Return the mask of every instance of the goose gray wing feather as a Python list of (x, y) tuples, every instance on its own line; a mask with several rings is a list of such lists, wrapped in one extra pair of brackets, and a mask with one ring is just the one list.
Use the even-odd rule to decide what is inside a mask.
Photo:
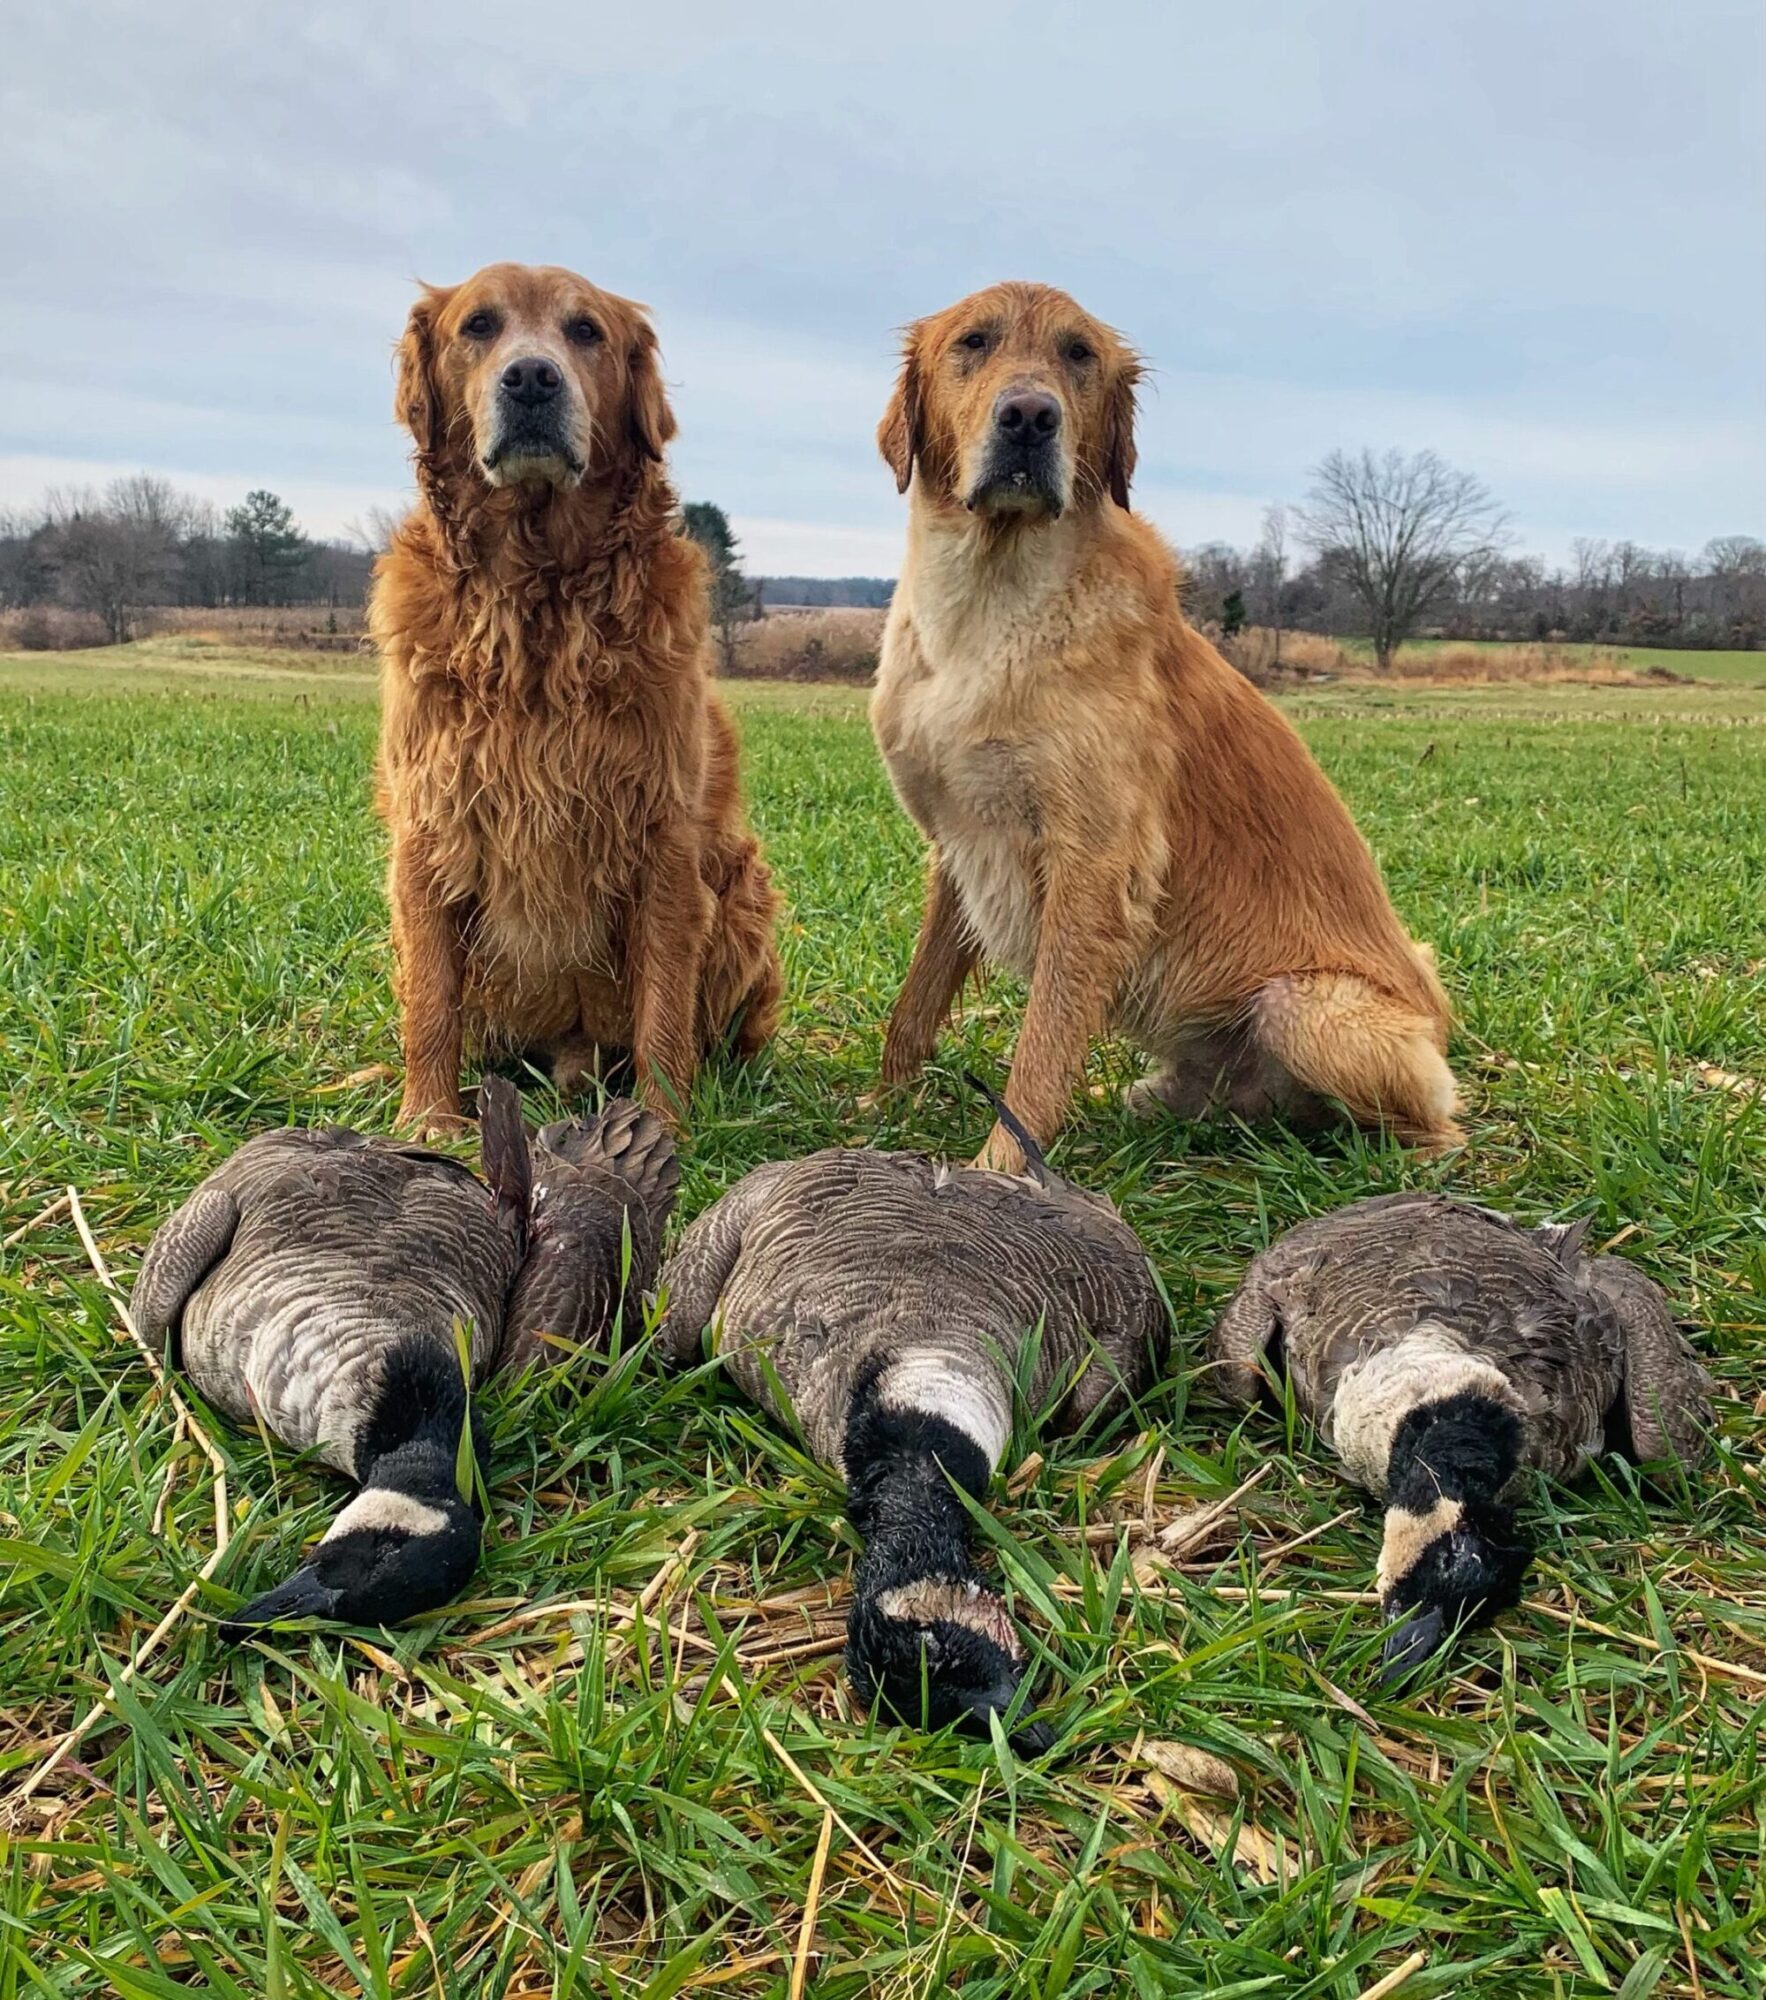
[(658, 1281), (665, 1301), (665, 1316), (656, 1336), (660, 1358), (673, 1366), (684, 1366), (702, 1357), (704, 1332), (715, 1320), (719, 1301), (740, 1255), (746, 1230), (765, 1208), (796, 1162), (776, 1161), (754, 1168), (684, 1230)]
[[(585, 1349), (600, 1351), (627, 1305), (635, 1306), (655, 1279), (660, 1247), (658, 1233), (642, 1207), (626, 1207), (612, 1186), (606, 1189), (573, 1189), (552, 1205), (534, 1236), (514, 1283), (496, 1364), (498, 1373), (516, 1373), (539, 1361), (565, 1361)], [(627, 1335), (639, 1330), (634, 1318), (623, 1325)], [(626, 1233), (630, 1231), (630, 1264), (626, 1265)]]
[(239, 1223), (239, 1207), (230, 1191), (203, 1184), (161, 1226), (149, 1244), (131, 1294), (131, 1315), (142, 1338), (153, 1349), (160, 1350), (177, 1331), (187, 1300), (228, 1251)]
[(1059, 1347), (1072, 1349), (1050, 1357), (1071, 1385), (1058, 1409), (1057, 1429), (1073, 1431), (1112, 1411), (1141, 1391), (1164, 1367), (1169, 1350), (1170, 1320), (1143, 1245), (1109, 1201), (1051, 1175), (1040, 1185), (983, 1170), (966, 1169), (945, 1184), (994, 1220), (1002, 1258), (1014, 1247), (1033, 1260), (1037, 1280), (1062, 1309), (1051, 1325)]
[(1275, 1388), (1269, 1350), (1281, 1327), (1279, 1307), (1259, 1259), (1255, 1260), (1213, 1327), (1205, 1347), (1209, 1366), (1203, 1385), (1212, 1397), (1244, 1406), (1257, 1405), (1267, 1388)]
[(1585, 1285), (1601, 1295), (1616, 1315), (1623, 1341), (1623, 1402), (1632, 1453), (1641, 1464), (1673, 1457), (1691, 1467), (1705, 1456), (1715, 1419), (1712, 1399), (1716, 1385), (1682, 1331), (1661, 1288), (1640, 1269), (1623, 1258), (1608, 1256), (1585, 1260), (1579, 1275)]

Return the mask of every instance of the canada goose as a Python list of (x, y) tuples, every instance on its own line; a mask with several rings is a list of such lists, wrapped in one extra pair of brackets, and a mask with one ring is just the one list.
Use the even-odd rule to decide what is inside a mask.
[[(528, 1249), (510, 1299), (498, 1367), (502, 1372), (522, 1369), (538, 1358), (558, 1359), (602, 1339), (623, 1307), (637, 1301), (655, 1282), (664, 1231), (678, 1191), (680, 1168), (673, 1141), (659, 1118), (629, 1099), (616, 1099), (594, 1117), (548, 1124), (531, 1140), (532, 1188)], [(629, 1225), (630, 1256), (624, 1250)]]
[[(1050, 1174), (1028, 1135), (1019, 1133), (1031, 1170), (1023, 1177), (937, 1163), (916, 1154), (840, 1148), (756, 1168), (690, 1226), (663, 1270), (665, 1358), (691, 1361), (709, 1325), (715, 1351), (751, 1399), (795, 1420), (812, 1452), (845, 1478), (850, 1519), (865, 1544), (855, 1574), (845, 1665), (861, 1700), (935, 1729), (955, 1720), (983, 1731), (1018, 1700), (1028, 1661), (1007, 1609), (972, 1561), (969, 1515), (952, 1482), (979, 1503), (1011, 1437), (1015, 1382), (1033, 1415), (1058, 1403), (1058, 1428), (1072, 1429), (1141, 1389), (1164, 1357), (1167, 1315), (1138, 1240), (1109, 1203)], [(1013, 1739), (1022, 1752), (1039, 1752), (1053, 1740), (1045, 1726), (1027, 1725)]]
[[(458, 1159), (341, 1128), (272, 1131), (250, 1140), (198, 1187), (154, 1236), (136, 1281), (132, 1309), (143, 1338), (155, 1343), (175, 1335), (182, 1367), (203, 1397), (235, 1421), (317, 1454), (359, 1486), (308, 1560), (222, 1624), (228, 1639), (282, 1619), (320, 1616), (354, 1623), (389, 1624), (445, 1603), (468, 1582), (482, 1544), (478, 1478), (461, 1451), (470, 1402), (455, 1329), (469, 1328), (471, 1384), (482, 1381), (497, 1357), (506, 1300), (524, 1255), (529, 1194), (527, 1145), (514, 1086), (493, 1078), (481, 1088), (481, 1148), (489, 1189)], [(470, 1449), (481, 1468), (486, 1450), (476, 1407), (470, 1410)]]
[(1298, 1406), (1316, 1423), (1350, 1478), (1383, 1498), (1387, 1509), (1377, 1583), (1391, 1629), (1383, 1649), (1387, 1673), (1401, 1676), (1429, 1656), (1453, 1627), (1485, 1621), (1517, 1602), (1532, 1551), (1505, 1494), (1524, 1465), (1565, 1478), (1610, 1444), (1643, 1463), (1671, 1456), (1694, 1463), (1712, 1422), (1712, 1381), (1681, 1334), (1660, 1287), (1623, 1259), (1584, 1255), (1585, 1222), (1526, 1229), (1504, 1215), (1427, 1192), (1375, 1197), (1300, 1224), (1255, 1259), (1208, 1341), (1214, 1386), (1232, 1401), (1254, 1403), (1285, 1367)]

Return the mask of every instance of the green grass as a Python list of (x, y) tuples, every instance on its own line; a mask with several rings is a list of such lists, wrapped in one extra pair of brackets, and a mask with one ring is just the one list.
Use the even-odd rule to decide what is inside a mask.
[[(1372, 1143), (1130, 1124), (1113, 1106), (1131, 1057), (1100, 1050), (1058, 1164), (1116, 1196), (1158, 1260), (1182, 1334), (1174, 1369), (1132, 1426), (1031, 1462), (994, 1500), (995, 1557), (1038, 1650), (1063, 1753), (1033, 1769), (998, 1749), (869, 1724), (839, 1680), (838, 1644), (852, 1545), (832, 1480), (715, 1379), (660, 1377), (637, 1342), (571, 1383), (493, 1392), (495, 1531), (469, 1600), (404, 1631), (221, 1647), (212, 1616), (279, 1575), (339, 1503), (337, 1482), (222, 1427), (235, 1518), (214, 1582), (72, 1760), (20, 1810), (7, 1799), (209, 1559), (216, 1540), (208, 1468), (119, 1332), (65, 1217), (32, 1222), (70, 1181), (123, 1283), (159, 1216), (246, 1134), (286, 1119), (389, 1123), (396, 1049), (368, 772), (375, 720), (361, 666), (158, 646), (100, 663), (0, 662), (0, 1236), (0, 1397), (0, 1995), (786, 1994), (825, 1806), (835, 1815), (815, 1926), (814, 1995), (1355, 1995), (1419, 1952), (1405, 1995), (1762, 1995), (1766, 1563), (1753, 1396), (1766, 1270), (1766, 1109), (1736, 1081), (1766, 1076), (1766, 698), (1739, 689), (1323, 691), (1298, 711), (1459, 997), (1472, 1149), (1438, 1165)], [(1246, 1256), (1303, 1213), (1413, 1181), (1540, 1213), (1582, 1212), (1673, 1287), (1730, 1389), (1723, 1455), (1692, 1492), (1644, 1496), (1620, 1464), (1534, 1498), (1541, 1553), (1527, 1603), (1404, 1701), (1376, 1685), (1375, 1520), (1307, 1437), (1188, 1400), (1195, 1345)], [(917, 920), (918, 860), (850, 691), (742, 688), (750, 796), (784, 891), (791, 1012), (768, 1060), (701, 1080), (682, 1213), (690, 1215), (755, 1161), (842, 1140), (973, 1150), (985, 1119), (956, 1081), (962, 1062), (1003, 1063), (1019, 998), (1005, 985), (972, 1002), (917, 1102), (873, 1099), (880, 1032)], [(1262, 1474), (1179, 1569), (1135, 1582), (1145, 1528), (1229, 1495)], [(1169, 1743), (1209, 1752), (1236, 1773), (1237, 1803), (1188, 1794), (1155, 1767)]]

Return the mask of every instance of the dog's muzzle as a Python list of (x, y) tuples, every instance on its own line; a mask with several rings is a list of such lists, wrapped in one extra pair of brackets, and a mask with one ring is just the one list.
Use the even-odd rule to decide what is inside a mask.
[(574, 485), (585, 469), (573, 438), (571, 401), (561, 369), (545, 356), (531, 356), (508, 363), (499, 377), (495, 400), (492, 439), (482, 454), (483, 469), (494, 485), (512, 484), (539, 477), (556, 486)]
[(1039, 512), (1058, 518), (1067, 502), (1060, 438), (1063, 414), (1059, 401), (1047, 392), (1030, 389), (1004, 391), (995, 404), (983, 466), (966, 502), (971, 511), (1008, 512)]

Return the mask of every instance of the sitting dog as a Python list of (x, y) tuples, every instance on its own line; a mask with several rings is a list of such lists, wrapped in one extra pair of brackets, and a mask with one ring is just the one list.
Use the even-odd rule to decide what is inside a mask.
[[(1138, 361), (1116, 334), (1049, 287), (1003, 283), (914, 325), (878, 440), (901, 490), (911, 490), (907, 549), (884, 640), (871, 720), (899, 799), (931, 842), (924, 922), (885, 1040), (884, 1079), (904, 1083), (920, 1073), (965, 976), (985, 957), (1015, 969), (1030, 989), (1005, 1101), (1042, 1144), (1061, 1127), (1092, 1038), (1115, 1029), (1145, 1048), (1156, 1065), (1130, 1098), (1192, 1118), (1215, 1112), (1315, 1123), (1338, 1108), (1431, 1150), (1457, 1143), (1455, 1084), (1444, 1055), (1451, 1014), (1428, 952), (1406, 935), (1350, 814), (1286, 720), (1183, 620), (1174, 552), (1129, 506)], [(996, 1125), (981, 1162), (1015, 1171), (1020, 1148)]]
[(564, 270), (501, 264), (417, 300), (399, 350), (395, 413), (413, 434), (419, 500), (378, 565), (369, 622), (384, 668), (378, 804), (391, 832), (390, 899), (406, 1062), (402, 1122), (432, 1133), (457, 1124), (463, 1043), (545, 1057), (566, 1090), (612, 1051), (630, 1052), (642, 1096), (672, 1125), (682, 1117), (699, 1058), (732, 1030), (738, 1055), (757, 1052), (774, 1027), (781, 980), (773, 935), (777, 899), (742, 810), (733, 727), (711, 687), (707, 571), (699, 549), (683, 536), (661, 456), (675, 426), (659, 373), (656, 338), (641, 309)]

